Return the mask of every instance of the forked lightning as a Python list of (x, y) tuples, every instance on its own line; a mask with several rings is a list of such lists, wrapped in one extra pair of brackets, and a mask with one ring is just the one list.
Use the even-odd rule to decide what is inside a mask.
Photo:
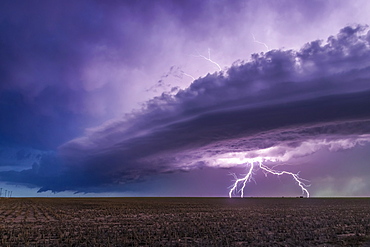
[[(293, 172), (283, 171), (279, 171), (272, 169), (268, 168), (268, 167), (262, 164), (264, 163), (261, 160), (257, 161), (252, 161), (247, 163), (250, 167), (248, 173), (243, 177), (238, 179), (235, 174), (233, 174), (236, 180), (235, 181), (229, 192), (229, 197), (231, 198), (233, 194), (234, 193), (238, 193), (239, 191), (242, 199), (244, 196), (244, 190), (247, 182), (249, 182), (252, 178), (253, 171), (256, 169), (260, 169), (264, 171), (266, 176), (267, 176), (268, 173), (279, 176), (284, 175), (290, 175), (296, 182), (301, 189), (303, 196), (305, 193), (307, 198), (308, 198), (310, 194), (306, 187), (308, 187), (311, 185), (304, 183), (308, 181), (299, 177), (299, 174), (291, 173)], [(241, 187), (238, 191), (238, 188), (241, 183)]]
[(205, 56), (198, 53), (198, 57), (200, 57), (212, 63), (218, 67), (219, 71), (222, 71), (222, 69), (220, 65), (216, 62), (211, 59), (211, 55), (210, 48), (208, 48), (208, 57)]

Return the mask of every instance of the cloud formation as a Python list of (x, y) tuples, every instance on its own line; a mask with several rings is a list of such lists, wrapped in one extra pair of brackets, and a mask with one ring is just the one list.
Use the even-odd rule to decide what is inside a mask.
[[(184, 76), (183, 71), (196, 78), (216, 69), (214, 65), (199, 57), (189, 56), (199, 53), (205, 55), (208, 47), (212, 49), (212, 58), (223, 66), (227, 65), (265, 47), (253, 41), (252, 33), (260, 40), (268, 43), (269, 47), (290, 47), (328, 34), (345, 24), (343, 20), (365, 23), (369, 20), (366, 10), (370, 4), (365, 0), (356, 1), (357, 4), (334, 1), (290, 1), (271, 3), (256, 1), (210, 1), (171, 1), (163, 0), (151, 2), (145, 1), (115, 1), (107, 3), (100, 1), (86, 1), (70, 2), (59, 0), (53, 2), (42, 0), (36, 2), (0, 1), (0, 31), (2, 35), (0, 42), (0, 115), (5, 116), (0, 123), (0, 144), (9, 145), (17, 145), (44, 150), (55, 150), (59, 145), (80, 135), (86, 127), (96, 126), (109, 119), (117, 117), (131, 110), (154, 96), (154, 92), (150, 90), (158, 80), (164, 80), (159, 86), (168, 90), (173, 86), (187, 88), (192, 78)], [(177, 68), (183, 78), (179, 78), (174, 74), (164, 78), (160, 76), (172, 66)], [(331, 11), (336, 12), (332, 18)], [(186, 93), (194, 93), (195, 89)]]
[[(265, 53), (253, 54), (249, 61), (237, 62), (224, 71), (211, 74), (196, 80), (187, 88), (180, 91), (174, 95), (165, 93), (146, 102), (142, 109), (133, 112), (120, 119), (115, 119), (95, 128), (88, 129), (84, 136), (72, 140), (60, 146), (57, 156), (45, 156), (38, 165), (29, 170), (0, 172), (1, 179), (11, 182), (19, 182), (40, 187), (40, 191), (52, 190), (56, 192), (66, 190), (86, 192), (120, 187), (124, 184), (143, 181), (146, 177), (158, 174), (193, 169), (206, 166), (223, 167), (237, 166), (244, 162), (230, 162), (237, 158), (241, 160), (252, 155), (261, 156), (265, 149), (279, 154), (280, 161), (287, 161), (297, 156), (309, 155), (323, 148), (328, 148), (332, 151), (348, 148), (370, 141), (370, 37), (370, 32), (366, 26), (357, 25), (344, 27), (337, 35), (329, 37), (326, 42), (318, 40), (306, 44), (299, 50), (272, 50)], [(219, 157), (229, 157), (223, 164)]]

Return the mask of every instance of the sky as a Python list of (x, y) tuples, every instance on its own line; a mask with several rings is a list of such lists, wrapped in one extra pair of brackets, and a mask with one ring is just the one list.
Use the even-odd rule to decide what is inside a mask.
[[(301, 0), (267, 1), (248, 0), (158, 1), (6, 1), (0, 2), (0, 187), (13, 192), (12, 196), (230, 196), (306, 196), (321, 197), (370, 197), (370, 33), (370, 2), (366, 0), (305, 1)], [(288, 172), (279, 176), (271, 173)]]

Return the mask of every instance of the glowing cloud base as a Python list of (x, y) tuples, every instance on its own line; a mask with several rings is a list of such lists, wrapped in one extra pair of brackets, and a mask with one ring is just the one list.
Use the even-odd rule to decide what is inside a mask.
[(331, 152), (335, 152), (341, 150), (350, 149), (358, 145), (364, 145), (370, 142), (370, 135), (366, 134), (365, 135), (341, 137), (332, 139), (313, 139), (302, 142), (298, 145), (288, 145), (287, 143), (263, 149), (246, 151), (247, 152), (233, 152), (217, 155), (211, 163), (211, 166), (228, 168), (238, 166), (245, 166), (247, 169), (247, 174), (240, 178), (233, 174), (235, 180), (229, 191), (229, 197), (238, 194), (243, 198), (244, 196), (244, 190), (247, 183), (253, 180), (253, 175), (258, 171), (262, 171), (266, 176), (269, 174), (280, 176), (287, 175), (292, 177), (302, 191), (302, 196), (310, 197), (310, 194), (307, 188), (310, 186), (309, 180), (304, 179), (299, 176), (299, 172), (295, 173), (283, 170), (282, 171), (276, 170), (272, 167), (267, 167), (266, 162), (273, 163), (278, 165), (296, 158), (312, 154), (320, 150), (325, 149)]

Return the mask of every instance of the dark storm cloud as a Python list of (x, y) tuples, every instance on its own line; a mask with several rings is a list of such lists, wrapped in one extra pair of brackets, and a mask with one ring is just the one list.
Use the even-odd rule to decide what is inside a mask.
[[(264, 54), (254, 54), (250, 61), (235, 64), (226, 71), (208, 75), (193, 82), (189, 88), (180, 91), (175, 95), (164, 94), (147, 102), (143, 109), (93, 129), (89, 129), (83, 137), (70, 141), (60, 147), (60, 157), (54, 161), (48, 160), (42, 161), (39, 167), (19, 172), (1, 172), (1, 178), (8, 181), (28, 183), (41, 187), (41, 191), (49, 190), (58, 191), (69, 190), (90, 191), (97, 187), (108, 188), (117, 185), (142, 181), (145, 177), (161, 173), (172, 172), (210, 165), (207, 160), (215, 155), (233, 152), (251, 151), (281, 145), (298, 146), (306, 140), (325, 139), (356, 140), (356, 136), (366, 136), (370, 133), (370, 32), (363, 26), (349, 26), (342, 29), (338, 35), (330, 37), (327, 42), (317, 41), (308, 43), (299, 51), (272, 50)], [(52, 175), (47, 170), (54, 170)]]
[[(207, 132), (217, 132), (222, 130), (223, 139), (233, 138), (238, 132), (258, 128), (267, 130), (295, 124), (323, 122), (338, 120), (368, 118), (367, 103), (370, 86), (368, 82), (369, 74), (369, 34), (361, 35), (364, 27), (345, 27), (336, 37), (329, 37), (328, 44), (320, 45), (320, 41), (308, 43), (299, 52), (291, 51), (274, 50), (264, 54), (254, 54), (250, 62), (234, 65), (224, 73), (216, 73), (197, 80), (186, 90), (180, 90), (175, 96), (164, 94), (148, 102), (143, 110), (129, 115), (123, 120), (119, 120), (88, 131), (87, 136), (71, 142), (66, 147), (81, 145), (81, 149), (110, 146), (122, 143), (127, 140), (139, 140), (151, 135), (163, 136), (169, 133), (164, 139), (176, 138), (180, 135), (191, 136), (194, 131), (199, 132), (193, 135), (201, 137), (200, 133), (205, 133), (205, 140), (209, 140)], [(226, 126), (245, 126), (237, 129)], [(178, 129), (177, 134), (172, 135), (172, 130)], [(192, 131), (186, 132), (186, 128)]]
[[(132, 109), (136, 103), (132, 98), (148, 99), (138, 93), (133, 95), (133, 87), (143, 82), (142, 78), (136, 79), (138, 71), (150, 75), (153, 70), (158, 71), (156, 64), (177, 49), (183, 50), (184, 43), (200, 43), (204, 40), (208, 44), (239, 32), (240, 19), (257, 9), (261, 11), (279, 10), (284, 16), (288, 14), (287, 2), (275, 3), (270, 7), (256, 1), (219, 1), (114, 1), (108, 3), (101, 1), (39, 1), (35, 2), (23, 1), (0, 1), (0, 115), (5, 116), (0, 123), (0, 136), (1, 142), (33, 147), (45, 150), (54, 149), (59, 145), (81, 134), (84, 128), (97, 125)], [(332, 6), (326, 2), (311, 2), (307, 7), (304, 0), (289, 5), (300, 13), (303, 18), (320, 19), (316, 14), (324, 12)], [(168, 43), (180, 43), (180, 49)], [(170, 62), (176, 63), (182, 59), (177, 57)]]
[[(187, 16), (187, 11), (194, 6), (194, 2), (165, 4), (143, 1), (110, 2), (109, 4), (99, 1), (40, 1), (36, 2), (22, 1), (2, 1), (0, 5), (0, 115), (5, 116), (0, 123), (0, 137), (3, 142), (45, 149), (52, 149), (64, 142), (80, 134), (85, 127), (96, 125), (116, 114), (121, 102), (122, 92), (130, 91), (130, 85), (136, 83), (124, 81), (125, 77), (120, 75), (118, 71), (130, 71), (144, 67), (150, 68), (157, 50), (161, 49), (164, 34), (160, 29), (163, 19), (172, 16), (174, 21), (179, 23), (201, 18), (201, 11), (206, 11), (201, 2), (196, 5), (201, 9), (191, 11), (191, 16)], [(176, 20), (176, 11), (183, 11)], [(62, 126), (68, 126), (61, 132)]]
[[(86, 18), (94, 10), (86, 3), (80, 2), (80, 5), (70, 5), (68, 1), (62, 2), (55, 1), (51, 2), (46, 1), (42, 4), (35, 4), (34, 2), (4, 1), (1, 4), (0, 32), (2, 33), (0, 41), (0, 98), (0, 113), (3, 117), (0, 126), (0, 134), (3, 141), (5, 138), (8, 142), (45, 149), (50, 149), (78, 134), (85, 124), (94, 119), (83, 106), (83, 101), (87, 96), (87, 92), (82, 88), (79, 76), (81, 65), (88, 57), (90, 45), (101, 42), (106, 38), (103, 26), (99, 26), (98, 20)], [(63, 133), (59, 130), (63, 127), (67, 127)], [(84, 15), (79, 14), (84, 8)]]

